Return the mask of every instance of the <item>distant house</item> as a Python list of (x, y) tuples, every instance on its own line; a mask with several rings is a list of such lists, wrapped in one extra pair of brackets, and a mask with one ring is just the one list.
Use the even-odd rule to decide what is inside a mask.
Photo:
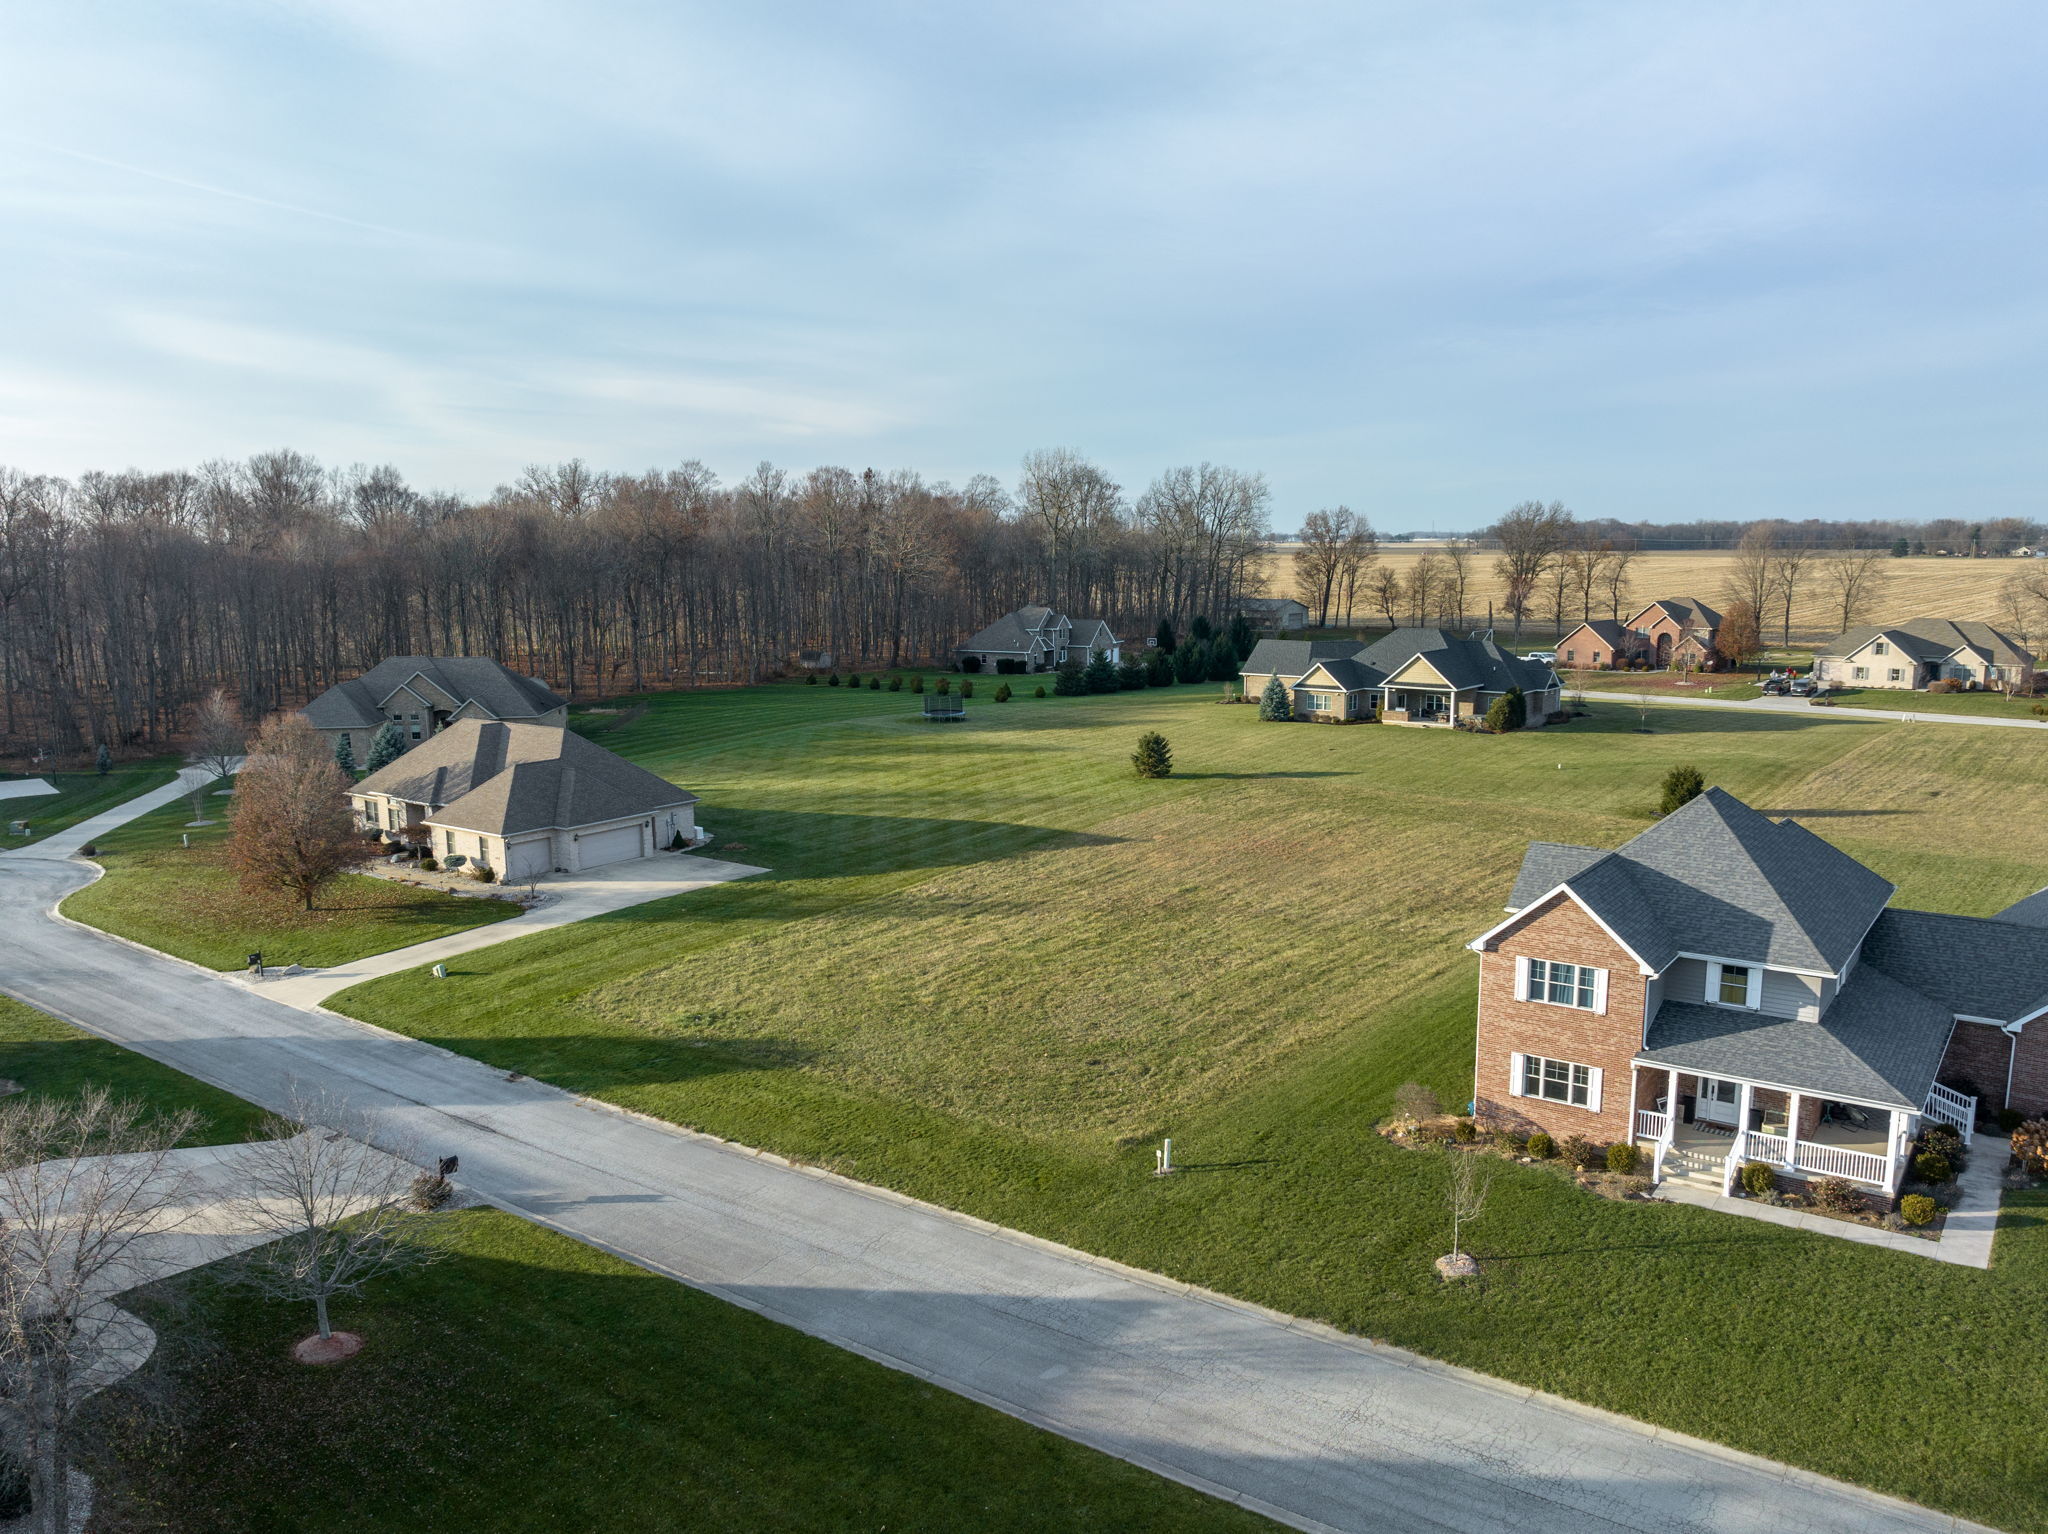
[(1272, 630), (1279, 633), (1298, 632), (1308, 625), (1309, 610), (1305, 604), (1292, 598), (1248, 597), (1239, 600), (1238, 609), (1255, 627)]
[(397, 833), (409, 827), (426, 827), (435, 857), (484, 864), (509, 881), (555, 872), (576, 872), (647, 856), (670, 847), (679, 835), (686, 844), (695, 840), (694, 795), (560, 726), (464, 719), (453, 723), (349, 790), (359, 828)]
[(1650, 602), (1625, 621), (1588, 620), (1564, 636), (1557, 645), (1558, 665), (1566, 669), (1609, 669), (1641, 660), (1655, 668), (1679, 667), (1707, 671), (1718, 670), (1724, 664), (1715, 647), (1722, 620), (1719, 612), (1693, 598), (1666, 598)]
[(1891, 907), (1894, 885), (1791, 819), (1772, 820), (1715, 787), (1615, 849), (1532, 842), (1501, 921), (1467, 945), (1480, 955), (1475, 1115), (1488, 1126), (1648, 1147), (1654, 1177), (1724, 1193), (1743, 1163), (1762, 1160), (1790, 1178), (1843, 1177), (1885, 1196), (1898, 1192), (1912, 1139), (1930, 1119), (1973, 1135), (1979, 1101), (2033, 1115), (2048, 1110), (2048, 899), (2034, 895), (1990, 919)]
[(1814, 670), (1819, 679), (1832, 684), (1879, 689), (1923, 690), (1936, 681), (1954, 682), (1965, 687), (2021, 691), (2030, 689), (2035, 671), (2034, 657), (2023, 646), (1988, 624), (1967, 620), (1920, 618), (1898, 624), (1853, 628), (1817, 650)]
[(1559, 682), (1550, 665), (1517, 657), (1490, 639), (1463, 638), (1441, 629), (1400, 629), (1366, 646), (1353, 641), (1261, 639), (1241, 668), (1246, 697), (1259, 697), (1275, 675), (1290, 694), (1296, 719), (1336, 722), (1380, 721), (1401, 724), (1449, 726), (1483, 716), (1492, 703), (1512, 687), (1523, 690), (1529, 725), (1542, 725), (1560, 709)]
[(303, 712), (309, 723), (333, 744), (348, 735), (356, 762), (367, 761), (371, 741), (384, 723), (395, 723), (410, 747), (461, 719), (483, 719), (565, 726), (568, 704), (541, 681), (514, 673), (493, 658), (405, 656), (386, 659), (361, 676), (335, 685), (308, 703)]
[(1121, 659), (1121, 644), (1105, 622), (1090, 618), (1073, 619), (1046, 606), (1023, 607), (999, 619), (957, 647), (955, 653), (964, 670), (1021, 673), (1050, 671), (1072, 661), (1084, 663), (1099, 653), (1115, 664)]

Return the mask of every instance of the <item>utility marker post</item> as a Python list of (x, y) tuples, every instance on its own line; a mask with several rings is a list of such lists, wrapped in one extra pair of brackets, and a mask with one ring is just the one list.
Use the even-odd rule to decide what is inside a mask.
[(1156, 1152), (1155, 1176), (1168, 1176), (1175, 1171), (1171, 1157), (1172, 1142), (1169, 1136), (1164, 1141), (1161, 1148)]

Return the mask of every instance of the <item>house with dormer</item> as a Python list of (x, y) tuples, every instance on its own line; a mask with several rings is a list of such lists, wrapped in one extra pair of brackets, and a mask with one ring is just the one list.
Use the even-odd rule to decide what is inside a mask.
[(1513, 654), (1488, 637), (1462, 637), (1441, 628), (1402, 628), (1366, 646), (1354, 641), (1261, 639), (1241, 667), (1245, 697), (1257, 698), (1275, 675), (1290, 694), (1295, 719), (1344, 723), (1377, 720), (1388, 723), (1448, 727), (1481, 719), (1495, 700), (1514, 687), (1522, 691), (1529, 726), (1541, 725), (1560, 712), (1560, 684), (1550, 665)]
[(1007, 614), (956, 647), (955, 656), (963, 670), (1013, 674), (1052, 671), (1070, 662), (1085, 664), (1098, 654), (1114, 664), (1121, 660), (1121, 643), (1104, 621), (1091, 618), (1072, 618), (1045, 605), (1032, 605)]
[(1626, 620), (1588, 620), (1559, 639), (1556, 663), (1566, 669), (1613, 669), (1641, 661), (1652, 667), (1713, 671), (1724, 665), (1715, 647), (1722, 618), (1717, 611), (1694, 598), (1663, 598), (1647, 604)]
[(359, 677), (336, 684), (312, 700), (302, 712), (310, 724), (335, 747), (343, 735), (350, 738), (355, 761), (367, 762), (372, 740), (385, 723), (395, 725), (409, 748), (459, 720), (470, 719), (566, 726), (568, 703), (538, 679), (520, 675), (488, 657), (402, 656), (386, 659)]
[(1839, 636), (1816, 651), (1814, 672), (1821, 681), (1840, 686), (1896, 690), (1924, 690), (1938, 681), (1968, 688), (2026, 692), (2031, 690), (2035, 670), (2034, 655), (2024, 646), (1988, 624), (1967, 620), (1920, 618), (1893, 625), (1858, 627)]
[(1742, 1163), (1763, 1160), (1794, 1178), (1842, 1177), (1883, 1198), (1898, 1193), (1908, 1146), (1927, 1118), (1973, 1133), (1979, 1106), (2048, 1112), (2048, 894), (2028, 898), (1992, 919), (1892, 908), (1893, 884), (1790, 818), (1774, 820), (1715, 787), (1614, 850), (1541, 842), (1530, 844), (1502, 921), (1470, 941), (1481, 962), (1473, 1112), (1489, 1126), (1604, 1143), (1635, 1142), (1650, 1152), (1656, 1175), (1725, 1193)]

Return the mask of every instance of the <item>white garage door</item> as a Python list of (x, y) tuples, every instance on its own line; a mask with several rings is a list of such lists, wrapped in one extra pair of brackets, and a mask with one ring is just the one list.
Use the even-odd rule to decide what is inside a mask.
[(578, 843), (578, 865), (582, 868), (591, 868), (628, 859), (638, 858), (641, 854), (642, 834), (640, 826), (634, 825), (594, 834), (583, 834)]
[(507, 879), (515, 881), (529, 877), (546, 874), (552, 870), (552, 842), (549, 837), (511, 845), (507, 849)]

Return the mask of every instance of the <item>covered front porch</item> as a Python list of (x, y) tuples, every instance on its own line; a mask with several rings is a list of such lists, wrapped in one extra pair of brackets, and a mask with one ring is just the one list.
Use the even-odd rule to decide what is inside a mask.
[(1472, 717), (1473, 709), (1470, 694), (1461, 699), (1460, 694), (1452, 688), (1402, 684), (1385, 688), (1381, 719), (1387, 723), (1452, 727), (1459, 718)]
[(1656, 1171), (1719, 1175), (1724, 1194), (1733, 1186), (1743, 1164), (1761, 1161), (1789, 1176), (1802, 1178), (1839, 1177), (1888, 1195), (1896, 1192), (1904, 1175), (1908, 1148), (1923, 1115), (1900, 1107), (1639, 1063), (1635, 1069), (1634, 1126), (1637, 1140), (1651, 1150)]

